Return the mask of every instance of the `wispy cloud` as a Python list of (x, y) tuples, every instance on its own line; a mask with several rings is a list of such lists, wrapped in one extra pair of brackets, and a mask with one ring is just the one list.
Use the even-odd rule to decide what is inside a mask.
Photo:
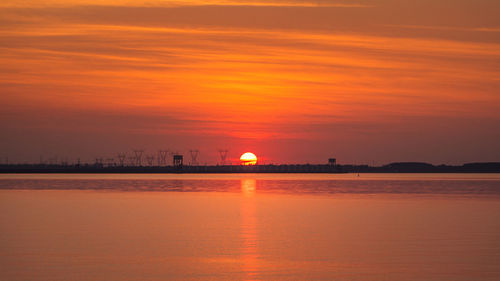
[(500, 27), (465, 27), (447, 26), (439, 25), (441, 26), (437, 26), (415, 25), (401, 25), (389, 24), (385, 24), (382, 26), (393, 27), (408, 29), (412, 29), (431, 30), (450, 31), (454, 31), (487, 32), (500, 32)]
[(340, 1), (318, 0), (314, 1), (304, 0), (274, 0), (264, 1), (242, 0), (155, 0), (150, 1), (124, 0), (105, 0), (101, 1), (89, 0), (81, 0), (65, 1), (61, 0), (33, 1), (24, 1), (8, 0), (0, 2), (0, 7), (27, 7), (31, 8), (36, 7), (66, 7), (91, 5), (114, 6), (158, 7), (171, 7), (194, 6), (251, 6), (274, 7), (328, 7), (351, 8), (362, 8), (371, 7), (371, 5), (360, 3), (354, 3), (350, 1)]
[[(75, 25), (70, 27), (74, 34), (54, 35), (51, 28), (46, 35), (43, 28), (20, 32), (18, 36), (10, 37), (9, 44), (3, 46), (3, 61), (17, 71), (2, 77), (3, 83), (25, 83), (74, 86), (73, 92), (82, 92), (81, 86), (95, 94), (84, 94), (80, 98), (90, 101), (119, 99), (120, 104), (177, 107), (187, 110), (184, 106), (198, 104), (203, 114), (222, 120), (233, 119), (236, 112), (258, 113), (263, 119), (280, 121), (273, 116), (289, 111), (295, 112), (297, 117), (315, 111), (328, 116), (331, 108), (355, 118), (365, 118), (369, 112), (379, 111), (412, 114), (436, 114), (435, 107), (428, 104), (420, 108), (412, 108), (412, 104), (425, 103), (430, 100), (445, 102), (452, 90), (456, 100), (464, 90), (476, 83), (494, 86), (498, 72), (494, 64), (486, 63), (500, 55), (499, 47), (494, 44), (433, 40), (299, 32), (259, 30), (169, 28), (95, 25)], [(26, 71), (52, 65), (39, 73)], [(464, 55), (472, 57), (462, 62), (456, 59)], [(98, 94), (101, 87), (106, 87), (106, 95)], [(389, 103), (396, 105), (390, 109), (381, 106)], [(492, 96), (485, 90), (480, 90), (484, 97)], [(356, 117), (356, 110), (364, 113)], [(428, 69), (433, 61), (437, 65)], [(385, 76), (392, 76), (393, 80), (387, 80)], [(427, 90), (427, 95), (417, 94)], [(8, 30), (4, 35), (13, 36)], [(121, 86), (128, 80), (127, 87)], [(480, 94), (476, 90), (476, 100)], [(133, 81), (138, 84), (131, 87)]]
[(204, 1), (202, 0), (200, 1), (170, 1), (164, 4), (166, 5), (177, 6), (251, 6), (274, 7), (328, 7), (351, 8), (361, 8), (372, 7), (369, 5), (358, 3), (343, 2), (325, 1), (275, 1), (254, 1), (222, 0), (208, 0)]

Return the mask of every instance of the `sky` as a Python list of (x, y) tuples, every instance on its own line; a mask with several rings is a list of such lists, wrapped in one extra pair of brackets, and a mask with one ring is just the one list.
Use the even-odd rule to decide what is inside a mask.
[(228, 149), (230, 161), (236, 161), (243, 152), (250, 151), (258, 155), (260, 163), (325, 163), (332, 156), (340, 163), (379, 165), (399, 161), (419, 161), (437, 164), (458, 164), (483, 161), (500, 161), (500, 10), (500, 2), (495, 0), (346, 0), (342, 1), (310, 0), (180, 0), (176, 1), (92, 0), (2, 0), (0, 6), (0, 162), (36, 162), (49, 159), (93, 161), (96, 157), (115, 158), (118, 153), (131, 154), (133, 149), (143, 149), (148, 156), (161, 149), (182, 153), (189, 159), (189, 149), (199, 149), (199, 163), (218, 163), (218, 149)]

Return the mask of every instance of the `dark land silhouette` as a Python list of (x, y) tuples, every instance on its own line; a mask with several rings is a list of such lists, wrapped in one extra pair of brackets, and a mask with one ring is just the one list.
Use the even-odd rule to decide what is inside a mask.
[(154, 166), (107, 166), (100, 164), (67, 165), (55, 164), (6, 164), (0, 165), (0, 173), (500, 173), (500, 162), (467, 163), (462, 165), (433, 165), (428, 163), (416, 162), (398, 162), (380, 166), (358, 165), (305, 164), (259, 165), (244, 166), (242, 165), (202, 165)]

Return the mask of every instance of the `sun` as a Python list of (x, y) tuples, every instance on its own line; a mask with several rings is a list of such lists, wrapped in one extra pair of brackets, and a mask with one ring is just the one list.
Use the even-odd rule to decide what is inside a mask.
[(241, 164), (244, 165), (256, 165), (257, 163), (257, 159), (256, 155), (250, 152), (245, 152), (247, 153), (242, 154), (240, 158)]

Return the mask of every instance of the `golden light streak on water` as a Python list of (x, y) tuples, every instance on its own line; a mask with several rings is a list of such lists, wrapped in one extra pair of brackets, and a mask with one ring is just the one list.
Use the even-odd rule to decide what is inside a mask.
[(258, 238), (256, 210), (255, 202), (254, 198), (256, 190), (256, 179), (241, 179), (241, 188), (244, 198), (241, 207), (241, 233), (242, 245), (241, 249), (242, 269), (245, 274), (245, 280), (260, 280), (257, 275), (259, 271), (259, 263)]

